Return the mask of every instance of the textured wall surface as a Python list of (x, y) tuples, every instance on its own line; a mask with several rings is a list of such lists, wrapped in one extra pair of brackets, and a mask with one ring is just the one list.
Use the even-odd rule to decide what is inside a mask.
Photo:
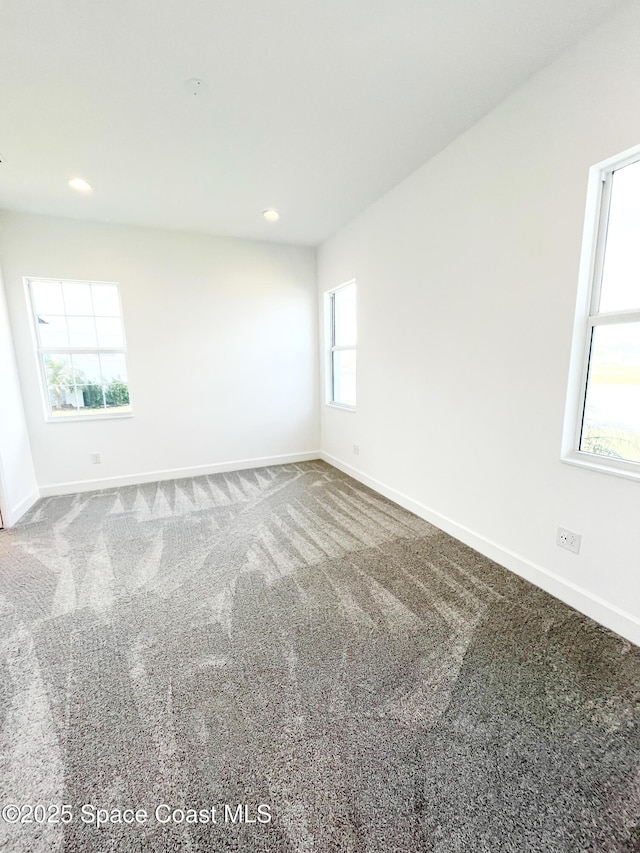
[(5, 525), (13, 524), (38, 497), (37, 486), (18, 375), (3, 281), (0, 268), (0, 394), (0, 507)]
[[(561, 463), (560, 456), (589, 167), (640, 143), (640, 113), (637, 109), (637, 82), (640, 77), (640, 7), (632, 4), (542, 72), (320, 248), (318, 263), (321, 292), (353, 278), (358, 282), (358, 411), (354, 414), (322, 407), (321, 447), (324, 453), (449, 520), (459, 536), (513, 569), (526, 571), (566, 600), (640, 643), (640, 483)], [(583, 534), (579, 558), (555, 546), (558, 526)]]
[[(0, 214), (0, 253), (38, 486), (79, 485), (87, 480), (112, 478), (174, 471), (319, 450), (315, 252), (311, 249), (156, 229), (92, 223), (7, 212)], [(23, 276), (119, 282), (128, 350), (127, 359), (134, 418), (45, 424)], [(90, 455), (101, 452), (101, 467), (90, 464)]]

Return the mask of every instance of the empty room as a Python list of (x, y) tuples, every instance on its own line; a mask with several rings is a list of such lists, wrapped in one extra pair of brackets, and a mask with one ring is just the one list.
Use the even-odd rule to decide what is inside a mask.
[(640, 849), (640, 6), (627, 0), (434, 0), (366, 3), (362, 0), (138, 0), (105, 2), (2, 0), (0, 10), (0, 849), (10, 851), (240, 851), (252, 853), (635, 853)]

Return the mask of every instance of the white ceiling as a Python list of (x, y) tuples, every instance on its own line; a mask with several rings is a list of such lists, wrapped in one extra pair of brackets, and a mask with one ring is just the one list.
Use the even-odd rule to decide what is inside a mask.
[[(318, 244), (438, 151), (627, 0), (204, 0), (0, 0), (0, 207), (79, 218), (177, 228), (305, 244)], [(66, 182), (75, 175), (87, 179), (95, 189), (86, 197), (71, 191)], [(203, 78), (209, 86), (206, 94), (189, 95), (184, 84), (188, 78)], [(271, 206), (281, 210), (278, 224), (266, 224), (260, 213)]]

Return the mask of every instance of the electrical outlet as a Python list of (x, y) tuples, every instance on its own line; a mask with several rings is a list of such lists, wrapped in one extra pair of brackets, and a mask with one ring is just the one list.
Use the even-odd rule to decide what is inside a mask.
[(101, 464), (101, 454), (99, 453), (92, 453), (90, 457), (92, 465), (93, 464)]
[(353, 447), (353, 451), (354, 455), (359, 455), (359, 446), (358, 444), (354, 444)]
[(558, 546), (570, 551), (575, 554), (578, 554), (580, 550), (581, 536), (578, 534), (563, 528), (558, 528), (557, 537), (556, 542)]

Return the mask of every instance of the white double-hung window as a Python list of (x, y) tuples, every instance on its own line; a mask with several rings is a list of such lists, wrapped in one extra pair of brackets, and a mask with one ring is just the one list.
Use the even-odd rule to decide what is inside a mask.
[(40, 279), (33, 278), (26, 280), (34, 325), (34, 334), (41, 377), (46, 420), (58, 420), (128, 415), (131, 411), (126, 356), (126, 347), (119, 290), (117, 283)]
[(328, 346), (327, 383), (328, 388), (327, 403), (353, 410), (356, 404), (356, 282), (351, 281), (327, 293), (326, 315), (328, 324)]
[(640, 478), (640, 147), (594, 166), (591, 170), (584, 237), (564, 440), (563, 457), (568, 461), (635, 478)]

